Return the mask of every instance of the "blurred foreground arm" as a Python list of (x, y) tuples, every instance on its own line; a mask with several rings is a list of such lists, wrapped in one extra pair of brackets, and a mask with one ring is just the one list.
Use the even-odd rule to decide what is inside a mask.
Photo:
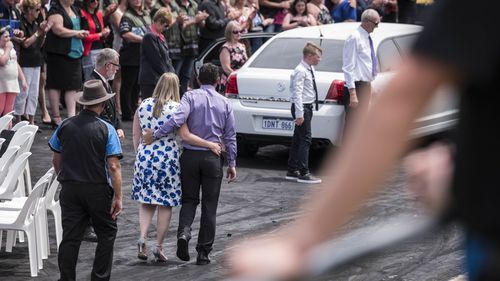
[(406, 148), (408, 135), (414, 120), (441, 84), (454, 78), (449, 68), (422, 57), (410, 57), (402, 66), (399, 73), (390, 82), (383, 95), (377, 100), (366, 114), (354, 117), (353, 127), (349, 132), (344, 145), (335, 158), (328, 159), (325, 167), (330, 179), (324, 185), (304, 206), (305, 214), (273, 237), (252, 241), (242, 244), (230, 253), (229, 260), (233, 276), (288, 278), (303, 274), (306, 255), (313, 247), (326, 240), (356, 211), (360, 204), (374, 192)]

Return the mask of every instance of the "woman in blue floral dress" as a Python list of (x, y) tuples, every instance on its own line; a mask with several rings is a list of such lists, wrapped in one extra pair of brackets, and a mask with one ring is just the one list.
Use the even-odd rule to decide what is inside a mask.
[[(140, 236), (138, 243), (138, 259), (147, 260), (146, 242), (148, 230), (155, 212), (158, 208), (157, 221), (157, 243), (153, 253), (157, 261), (166, 261), (167, 259), (162, 250), (162, 244), (170, 223), (172, 208), (181, 204), (181, 190), (179, 157), (181, 152), (180, 146), (177, 142), (177, 133), (173, 133), (155, 141), (151, 145), (146, 145), (141, 141), (142, 129), (149, 128), (155, 130), (170, 119), (179, 105), (179, 81), (176, 75), (172, 73), (166, 73), (161, 76), (155, 89), (152, 97), (144, 100), (136, 111), (133, 127), (133, 140), (137, 153), (134, 168), (134, 177), (131, 195), (132, 199), (141, 203), (139, 210)], [(220, 153), (220, 144), (206, 141), (190, 133), (187, 126), (183, 126), (177, 131), (183, 140), (191, 144), (210, 148), (215, 153)]]

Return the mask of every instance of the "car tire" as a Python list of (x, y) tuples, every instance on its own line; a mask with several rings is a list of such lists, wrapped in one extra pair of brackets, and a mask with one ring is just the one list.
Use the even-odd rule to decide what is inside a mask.
[(253, 157), (258, 151), (258, 146), (254, 144), (249, 144), (242, 142), (238, 142), (237, 147), (237, 152), (239, 157)]

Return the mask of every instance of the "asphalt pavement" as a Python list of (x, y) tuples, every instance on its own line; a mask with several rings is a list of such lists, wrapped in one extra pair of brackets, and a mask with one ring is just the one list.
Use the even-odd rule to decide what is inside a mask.
[[(137, 241), (139, 233), (138, 216), (138, 204), (129, 198), (135, 156), (132, 148), (131, 133), (131, 122), (124, 122), (126, 139), (123, 145), (124, 157), (122, 161), (124, 204), (124, 210), (118, 221), (119, 230), (115, 245), (112, 280), (223, 280), (227, 268), (224, 259), (224, 254), (233, 242), (261, 233), (274, 231), (299, 215), (298, 205), (319, 187), (284, 181), (288, 151), (285, 146), (271, 146), (260, 149), (255, 157), (238, 159), (237, 165), (238, 179), (236, 183), (223, 182), (217, 218), (217, 231), (214, 248), (211, 254), (212, 263), (205, 266), (198, 266), (194, 264), (196, 255), (194, 248), (199, 226), (199, 211), (193, 227), (193, 238), (190, 245), (191, 262), (181, 262), (175, 255), (175, 233), (178, 222), (178, 208), (174, 209), (171, 225), (164, 243), (165, 253), (170, 260), (166, 263), (155, 263), (151, 258), (145, 262), (137, 259)], [(418, 239), (412, 239), (396, 246), (354, 261), (314, 280), (413, 280), (417, 281), (436, 280), (448, 280), (463, 273), (464, 254), (461, 248), (462, 236), (459, 226), (453, 225), (446, 229)], [(414, 196), (406, 191), (403, 184), (404, 174), (397, 169), (386, 184), (386, 188), (365, 204), (361, 217), (346, 225), (342, 232), (347, 232), (382, 223), (389, 218), (402, 214), (420, 216)], [(29, 266), (27, 243), (18, 243), (11, 253), (6, 253), (3, 247), (0, 252), (0, 280), (31, 280)], [(42, 133), (37, 134), (30, 159), (31, 175), (34, 182), (50, 168), (52, 154), (47, 145), (53, 130), (41, 124)], [(44, 263), (43, 268), (35, 280), (55, 280), (59, 277), (53, 222), (49, 215), (49, 225), (51, 249), (52, 254)], [(77, 280), (89, 280), (96, 243), (82, 242), (77, 269)], [(318, 151), (311, 154), (311, 164), (317, 172), (324, 158), (325, 151)], [(154, 243), (154, 223), (150, 229), (150, 243)], [(1, 246), (5, 246), (5, 236)], [(353, 248), (358, 243), (353, 242)]]

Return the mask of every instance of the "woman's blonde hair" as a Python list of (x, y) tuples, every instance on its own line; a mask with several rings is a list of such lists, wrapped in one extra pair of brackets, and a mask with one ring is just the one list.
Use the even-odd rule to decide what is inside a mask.
[(175, 73), (168, 72), (163, 74), (160, 78), (155, 88), (152, 96), (156, 101), (153, 110), (153, 117), (158, 118), (161, 116), (163, 109), (164, 105), (168, 103), (169, 101), (173, 101), (180, 102), (179, 87), (179, 79)]
[(226, 26), (224, 35), (227, 42), (232, 40), (233, 30), (241, 28), (239, 23), (235, 21), (230, 21)]
[(35, 8), (41, 5), (41, 1), (39, 0), (23, 0), (21, 6), (22, 10), (25, 12), (27, 12), (28, 8)]
[(162, 8), (161, 8), (154, 14), (153, 18), (153, 22), (158, 22), (163, 24), (167, 24), (169, 26), (172, 24), (173, 20), (173, 16), (169, 9), (168, 9), (164, 7)]

